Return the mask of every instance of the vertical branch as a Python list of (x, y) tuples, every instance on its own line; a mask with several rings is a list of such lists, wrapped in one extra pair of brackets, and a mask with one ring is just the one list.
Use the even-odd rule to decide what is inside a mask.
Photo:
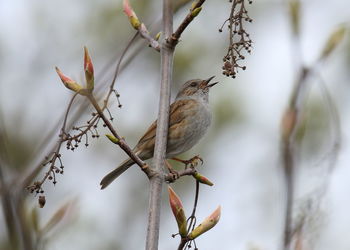
[(295, 165), (294, 150), (295, 136), (302, 106), (307, 90), (307, 84), (306, 80), (309, 72), (309, 70), (303, 66), (302, 54), (300, 48), (300, 39), (299, 34), (300, 26), (300, 4), (298, 0), (288, 0), (290, 15), (290, 21), (292, 29), (293, 49), (296, 70), (300, 73), (296, 81), (290, 96), (289, 104), (284, 113), (282, 120), (282, 138), (281, 151), (282, 165), (284, 173), (286, 199), (284, 225), (283, 246), (284, 250), (288, 250), (291, 244), (293, 227), (292, 228), (293, 220), (294, 188), (295, 176)]
[[(161, 74), (160, 97), (158, 119), (157, 124), (156, 137), (153, 162), (154, 170), (161, 174), (154, 175), (150, 180), (148, 225), (146, 243), (146, 250), (154, 250), (158, 249), (159, 232), (160, 222), (161, 197), (164, 178), (163, 172), (167, 141), (169, 117), (170, 93), (170, 87), (172, 79), (173, 61), (173, 54), (174, 48), (169, 45), (166, 40), (161, 43)], [(167, 38), (171, 36), (173, 28), (173, 19), (172, 0), (163, 0), (163, 11), (162, 26), (164, 37)]]
[(3, 166), (0, 161), (0, 185), (2, 193), (1, 198), (2, 206), (5, 218), (5, 222), (7, 229), (9, 238), (9, 242), (10, 246), (14, 249), (27, 250), (32, 250), (33, 248), (31, 239), (30, 234), (25, 223), (25, 219), (21, 210), (23, 209), (23, 199), (21, 200), (18, 195), (19, 193), (16, 188), (11, 189), (7, 183), (6, 184), (5, 177), (3, 171)]
[(284, 172), (286, 192), (286, 206), (284, 228), (284, 238), (283, 242), (285, 250), (289, 249), (292, 237), (292, 219), (293, 211), (294, 189), (294, 183), (295, 167), (294, 156), (295, 136), (298, 124), (302, 110), (302, 106), (306, 97), (308, 85), (307, 80), (310, 71), (307, 67), (300, 70), (300, 74), (291, 94), (290, 101), (289, 105), (284, 114), (282, 121), (282, 144), (281, 148), (282, 162)]

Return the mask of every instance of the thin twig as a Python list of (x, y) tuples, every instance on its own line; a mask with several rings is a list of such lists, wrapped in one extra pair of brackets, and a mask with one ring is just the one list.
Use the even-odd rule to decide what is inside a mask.
[(303, 68), (301, 71), (290, 98), (289, 106), (285, 114), (284, 119), (289, 120), (290, 124), (288, 131), (285, 131), (282, 136), (282, 163), (284, 171), (286, 187), (286, 207), (284, 227), (284, 236), (283, 245), (286, 250), (289, 248), (291, 242), (292, 236), (292, 214), (293, 210), (294, 190), (294, 149), (295, 135), (297, 128), (298, 123), (300, 119), (300, 113), (303, 102), (305, 98), (307, 87), (307, 79), (309, 75), (310, 70), (307, 68)]
[[(41, 181), (36, 182), (32, 185), (28, 187), (28, 185), (31, 181), (33, 179), (33, 175), (36, 175), (37, 173), (38, 172), (34, 171), (30, 175), (26, 177), (22, 184), (23, 188), (27, 187), (31, 192), (37, 191), (37, 193), (41, 192), (43, 183), (51, 176), (51, 173), (54, 173), (54, 169), (56, 168), (55, 164), (56, 160), (59, 156), (60, 149), (62, 145), (66, 138), (66, 130), (65, 132), (66, 127), (67, 119), (74, 100), (78, 94), (79, 93), (75, 93), (72, 97), (68, 105), (65, 115), (59, 138), (55, 152), (50, 154), (54, 154), (53, 155), (50, 161), (50, 165), (49, 169), (44, 176)], [(46, 159), (42, 161), (41, 165), (43, 165), (46, 160), (47, 162), (47, 159)]]
[[(196, 173), (198, 171), (194, 168), (189, 168), (191, 167), (187, 168), (183, 170), (177, 172), (178, 177), (186, 176), (190, 176)], [(172, 182), (174, 181), (174, 177), (173, 174), (169, 173), (164, 176), (164, 180), (168, 182)]]
[(320, 72), (312, 71), (312, 73), (318, 77), (319, 81), (320, 81), (318, 85), (320, 88), (322, 94), (329, 110), (329, 113), (333, 122), (334, 127), (335, 125), (334, 131), (335, 135), (334, 136), (334, 142), (329, 151), (326, 155), (325, 157), (330, 156), (329, 164), (329, 168), (327, 170), (330, 174), (333, 170), (338, 158), (340, 148), (342, 143), (341, 132), (341, 124), (338, 110), (324, 81), (324, 80), (321, 75)]
[(186, 237), (182, 237), (184, 238), (181, 238), (181, 241), (177, 249), (179, 250), (183, 250), (185, 246), (188, 242), (188, 239)]
[[(193, 230), (193, 229), (195, 225), (195, 215), (198, 202), (199, 192), (199, 182), (200, 181), (196, 180), (195, 196), (193, 209), (190, 218), (189, 216), (190, 222), (188, 227), (188, 231)], [(192, 225), (193, 223), (193, 227), (192, 229)]]
[(104, 101), (104, 105), (102, 109), (103, 110), (108, 107), (107, 106), (111, 95), (114, 92), (114, 88), (116, 80), (119, 74), (121, 63), (123, 60), (126, 54), (126, 52), (130, 49), (131, 45), (135, 42), (137, 37), (138, 37), (138, 33), (135, 33), (135, 34), (132, 38), (127, 44), (127, 45), (123, 51), (118, 61), (112, 81), (109, 87), (109, 91)]
[(1, 195), (1, 201), (4, 214), (5, 218), (5, 221), (10, 242), (10, 244), (13, 249), (27, 250), (32, 250), (33, 248), (32, 242), (30, 236), (29, 238), (30, 233), (24, 225), (23, 216), (19, 210), (23, 207), (23, 199), (19, 199), (19, 194), (15, 188), (10, 184), (6, 182), (5, 177), (3, 172), (4, 168), (3, 164), (0, 159), (0, 173)]
[[(53, 147), (49, 152), (50, 152), (49, 156), (54, 156), (56, 161), (58, 153), (60, 152), (56, 149), (60, 150), (62, 143), (68, 140), (74, 140), (79, 138), (88, 132), (92, 128), (99, 118), (100, 117), (96, 116), (90, 122), (81, 132), (73, 136), (60, 137), (60, 139)], [(118, 75), (120, 71), (120, 67), (126, 53), (130, 48), (130, 47), (135, 41), (137, 37), (137, 32), (128, 43), (121, 55), (118, 61), (115, 71), (113, 79), (109, 87), (109, 91), (106, 96), (102, 110), (103, 111), (106, 109), (111, 95), (114, 91), (114, 86)], [(64, 113), (63, 118), (64, 121), (61, 127), (60, 132), (64, 131), (64, 135), (69, 133), (66, 129), (67, 126), (69, 131), (72, 127), (74, 122), (78, 120), (84, 112), (83, 112), (86, 108), (85, 102), (82, 102), (81, 106), (75, 113), (68, 126), (66, 125), (68, 113), (71, 107), (71, 103), (69, 104), (66, 112)], [(33, 170), (24, 176), (21, 186), (24, 188), (28, 186), (43, 168), (47, 159), (43, 159)], [(127, 63), (131, 62), (135, 57), (135, 55), (131, 55)], [(99, 85), (95, 92), (99, 92), (103, 85)], [(104, 75), (105, 68), (99, 75)], [(44, 177), (45, 181), (49, 175), (46, 174)], [(72, 102), (76, 95), (69, 101)], [(43, 147), (40, 145), (39, 149)], [(50, 174), (50, 171), (46, 172)], [(41, 188), (42, 182), (39, 188)], [(41, 182), (36, 182), (37, 184)]]
[[(194, 229), (196, 223), (196, 219), (195, 215), (198, 202), (199, 192), (199, 182), (200, 181), (196, 180), (195, 195), (194, 204), (192, 212), (190, 216), (187, 221), (189, 220), (190, 222), (188, 226), (187, 231), (190, 232)], [(183, 250), (187, 243), (191, 241), (188, 237), (182, 237), (180, 243), (178, 247), (178, 250)]]
[(99, 116), (103, 121), (113, 135), (113, 136), (117, 138), (118, 142), (117, 143), (128, 155), (138, 166), (140, 166), (141, 170), (150, 178), (155, 175), (155, 172), (143, 161), (135, 154), (125, 141), (125, 139), (119, 136), (111, 123), (108, 119), (104, 114), (101, 108), (98, 104), (93, 95), (87, 95), (87, 97), (90, 101), (92, 105), (93, 105)]
[[(287, 197), (285, 219), (284, 234), (284, 238), (283, 242), (285, 250), (289, 250), (293, 235), (296, 229), (293, 229), (293, 223), (294, 191), (295, 161), (294, 157), (295, 137), (302, 110), (307, 94), (309, 84), (308, 83), (308, 78), (312, 75), (316, 75), (318, 76), (321, 81), (318, 86), (319, 86), (329, 108), (329, 112), (336, 127), (335, 130), (335, 141), (329, 153), (332, 157), (329, 164), (328, 172), (332, 171), (338, 156), (341, 141), (340, 130), (340, 123), (337, 109), (336, 108), (320, 75), (315, 72), (317, 66), (322, 61), (316, 61), (314, 65), (310, 68), (302, 68), (300, 74), (292, 92), (289, 105), (287, 111), (292, 111), (294, 117), (292, 126), (287, 135), (283, 138), (282, 147), (282, 159), (285, 176)], [(329, 183), (325, 183), (324, 190)]]
[(139, 28), (138, 31), (141, 36), (147, 41), (148, 41), (150, 47), (154, 48), (156, 51), (160, 52), (160, 46), (159, 42), (152, 37), (144, 24), (142, 23)]
[(175, 47), (178, 42), (182, 34), (187, 27), (193, 20), (196, 16), (197, 15), (193, 15), (193, 10), (194, 10), (202, 6), (205, 1), (206, 0), (198, 0), (195, 4), (182, 22), (176, 30), (171, 36), (169, 36), (167, 40), (169, 44), (171, 47)]

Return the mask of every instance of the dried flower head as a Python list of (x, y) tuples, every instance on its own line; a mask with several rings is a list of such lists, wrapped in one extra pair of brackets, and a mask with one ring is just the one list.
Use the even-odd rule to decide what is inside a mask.
[(231, 12), (229, 18), (227, 19), (219, 30), (219, 32), (223, 32), (223, 28), (227, 23), (227, 27), (229, 31), (229, 45), (227, 53), (223, 58), (224, 64), (222, 68), (223, 70), (223, 74), (229, 77), (235, 78), (237, 73), (238, 73), (238, 69), (246, 70), (246, 66), (242, 65), (242, 61), (245, 59), (244, 52), (251, 53), (252, 41), (249, 34), (245, 29), (244, 24), (247, 22), (252, 22), (253, 20), (248, 16), (248, 12), (245, 6), (245, 3), (252, 4), (252, 0), (228, 0), (232, 3)]

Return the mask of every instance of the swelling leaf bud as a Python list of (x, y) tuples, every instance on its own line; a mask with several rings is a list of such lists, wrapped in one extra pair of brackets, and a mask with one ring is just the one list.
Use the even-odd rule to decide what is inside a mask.
[(94, 70), (91, 58), (88, 52), (88, 50), (84, 45), (84, 67), (85, 75), (87, 86), (87, 90), (92, 91), (94, 88)]
[(191, 16), (194, 17), (195, 17), (201, 12), (202, 8), (203, 7), (199, 7), (191, 11)]
[(186, 237), (187, 235), (187, 221), (182, 203), (180, 199), (171, 187), (168, 187), (169, 199), (170, 205), (173, 213), (178, 225), (179, 231), (179, 235), (180, 233), (181, 237)]
[(207, 231), (214, 227), (216, 225), (220, 218), (221, 212), (221, 206), (220, 206), (209, 216), (198, 226), (188, 235), (188, 237), (191, 241)]
[(77, 83), (77, 82), (66, 76), (60, 71), (58, 67), (55, 67), (56, 71), (64, 85), (69, 89), (75, 92), (79, 92), (83, 89), (82, 86)]
[(324, 59), (329, 56), (332, 51), (336, 48), (343, 39), (345, 34), (346, 28), (343, 26), (341, 26), (333, 32), (328, 39), (328, 40), (324, 48), (320, 58), (323, 59)]
[(119, 139), (118, 139), (114, 136), (110, 134), (106, 134), (106, 136), (112, 143), (117, 144), (119, 143)]
[(211, 186), (215, 185), (209, 180), (209, 179), (202, 175), (197, 172), (194, 175), (193, 173), (193, 177), (201, 183)]
[(125, 13), (128, 17), (130, 22), (134, 29), (138, 30), (141, 24), (141, 23), (133, 10), (128, 0), (124, 0), (123, 3), (123, 8)]

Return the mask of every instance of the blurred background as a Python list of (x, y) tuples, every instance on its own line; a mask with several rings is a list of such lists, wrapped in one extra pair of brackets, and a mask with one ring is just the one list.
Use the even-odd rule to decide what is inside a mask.
[[(134, 33), (122, 11), (121, 0), (73, 1), (2, 0), (0, 4), (0, 186), (2, 212), (0, 216), (0, 249), (16, 249), (10, 242), (21, 242), (16, 237), (16, 228), (25, 228), (28, 237), (25, 242), (39, 242), (35, 249), (143, 249), (145, 239), (148, 201), (148, 181), (137, 167), (132, 168), (105, 190), (101, 191), (98, 186), (101, 178), (126, 158), (126, 154), (103, 137), (90, 140), (88, 149), (81, 145), (75, 152), (61, 150), (65, 174), (58, 177), (56, 187), (49, 181), (44, 186), (47, 205), (39, 210), (36, 197), (19, 187), (25, 178), (50, 152), (57, 141), (62, 120), (72, 93), (63, 86), (54, 69), (56, 65), (66, 74), (81, 82), (83, 78), (83, 45), (88, 47), (94, 63), (97, 86), (105, 93), (111, 81), (117, 60)], [(199, 171), (216, 184), (212, 187), (201, 185), (197, 216), (200, 222), (219, 205), (223, 206), (221, 219), (216, 227), (196, 240), (200, 250), (225, 249), (245, 250), (250, 249), (269, 250), (280, 249), (283, 230), (285, 194), (280, 152), (280, 124), (298, 74), (298, 65), (313, 66), (318, 59), (329, 36), (341, 25), (349, 26), (349, 2), (345, 0), (310, 0), (301, 2), (299, 49), (292, 34), (288, 1), (259, 0), (248, 6), (249, 14), (254, 21), (246, 27), (253, 41), (252, 54), (247, 56), (244, 63), (248, 69), (239, 72), (236, 80), (222, 75), (222, 58), (227, 53), (228, 33), (226, 27), (221, 34), (218, 30), (229, 15), (231, 6), (228, 1), (206, 1), (200, 14), (184, 33), (175, 53), (173, 98), (180, 85), (188, 79), (205, 78), (215, 75), (220, 84), (212, 89), (210, 99), (214, 120), (207, 137), (182, 158), (200, 154), (205, 161)], [(296, 161), (297, 170), (296, 183), (295, 218), (305, 218), (303, 238), (305, 249), (350, 249), (349, 183), (350, 171), (350, 113), (348, 109), (350, 98), (349, 72), (350, 42), (347, 34), (333, 52), (317, 66), (318, 77), (310, 77), (301, 128), (298, 134)], [(160, 55), (139, 39), (128, 52), (116, 84), (122, 106), (120, 110), (116, 101), (110, 105), (116, 129), (132, 147), (154, 119), (158, 111), (159, 73)], [(161, 220), (160, 249), (177, 249), (179, 239), (170, 236), (178, 230), (164, 190)], [(131, 1), (139, 18), (156, 34), (160, 28), (161, 1)], [(188, 215), (192, 211), (195, 185), (192, 177), (185, 177), (171, 185), (183, 200)], [(319, 87), (327, 87), (340, 118), (340, 139), (334, 137), (336, 126), (330, 106)], [(187, 13), (191, 5), (185, 1), (174, 1), (178, 8), (174, 17), (175, 29)], [(73, 123), (82, 126), (90, 117), (92, 109), (88, 106)], [(8, 217), (10, 209), (20, 215), (19, 219)], [(338, 152), (330, 151), (337, 142), (341, 142)], [(108, 131), (100, 125), (99, 133), (103, 135)], [(35, 179), (40, 180), (45, 172), (45, 167)], [(78, 98), (75, 107), (84, 101)]]

